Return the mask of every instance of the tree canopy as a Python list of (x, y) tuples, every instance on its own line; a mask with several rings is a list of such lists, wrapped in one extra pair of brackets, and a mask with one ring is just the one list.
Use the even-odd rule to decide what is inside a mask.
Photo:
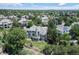
[(18, 54), (22, 49), (25, 43), (26, 38), (25, 40), (26, 36), (26, 34), (23, 29), (19, 28), (14, 28), (7, 34), (5, 39), (6, 39), (5, 47), (5, 51), (9, 54)]

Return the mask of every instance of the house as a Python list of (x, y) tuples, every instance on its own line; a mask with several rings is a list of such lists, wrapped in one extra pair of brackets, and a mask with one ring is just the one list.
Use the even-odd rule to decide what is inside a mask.
[(73, 22), (70, 27), (71, 27), (76, 24), (79, 24), (79, 22)]
[(49, 17), (47, 15), (43, 15), (41, 18), (43, 24), (48, 25)]
[(36, 17), (40, 19), (42, 17), (39, 15)]
[(29, 16), (34, 17), (34, 14), (32, 13), (28, 13)]
[(12, 16), (8, 16), (8, 19), (16, 19), (17, 21), (18, 17), (14, 15), (10, 15)]
[(0, 20), (4, 18), (5, 16), (4, 15), (0, 15)]
[(22, 18), (20, 18), (22, 19), (18, 21), (21, 27), (27, 26), (28, 22), (28, 19)]
[(47, 27), (35, 26), (34, 24), (32, 27), (28, 28), (26, 28), (27, 33), (28, 37), (32, 39), (33, 40), (42, 40), (43, 41), (47, 40)]
[(29, 19), (29, 16), (28, 15), (25, 15), (21, 16), (21, 18)]
[(57, 25), (57, 28), (56, 28), (61, 34), (68, 33), (69, 33), (70, 27), (68, 26), (64, 26), (65, 23), (63, 21), (61, 25)]
[(0, 28), (11, 28), (12, 27), (12, 23), (14, 23), (10, 20), (5, 18), (4, 20), (3, 18), (0, 22)]
[(70, 40), (69, 42), (74, 45), (78, 45), (78, 40)]

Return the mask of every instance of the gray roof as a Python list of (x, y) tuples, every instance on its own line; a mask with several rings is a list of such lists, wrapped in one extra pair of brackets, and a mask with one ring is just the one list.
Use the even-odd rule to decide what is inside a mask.
[(4, 15), (0, 15), (0, 18), (4, 18), (5, 16)]
[(37, 31), (42, 35), (48, 34), (47, 33), (47, 27), (39, 27), (41, 26), (37, 27)]
[(69, 26), (71, 27), (76, 24), (79, 24), (79, 22), (74, 22)]
[(69, 30), (72, 29), (68, 26), (61, 25), (57, 25), (57, 28), (56, 29), (63, 33), (69, 33)]
[(21, 20), (17, 21), (20, 23), (25, 22), (29, 19), (21, 18)]
[(11, 15), (7, 17), (11, 18), (17, 18), (17, 16), (13, 15)]
[(49, 28), (45, 27), (37, 26), (33, 25), (32, 27), (25, 29), (28, 31), (36, 31), (40, 33), (42, 35), (46, 35), (47, 33), (47, 29)]
[(13, 22), (9, 19), (3, 19), (0, 21), (0, 25), (2, 23), (11, 23)]
[(48, 20), (48, 16), (44, 15), (42, 18), (42, 20)]

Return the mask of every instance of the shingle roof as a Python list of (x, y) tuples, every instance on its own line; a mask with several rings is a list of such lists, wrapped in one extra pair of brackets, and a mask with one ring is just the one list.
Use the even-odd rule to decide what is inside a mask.
[(21, 23), (25, 21), (27, 21), (27, 19), (23, 18), (17, 22)]
[(8, 19), (4, 19), (0, 21), (0, 23), (4, 23), (4, 22), (8, 23), (12, 23), (12, 21)]
[(47, 33), (47, 29), (49, 28), (45, 27), (37, 26), (33, 25), (32, 27), (25, 29), (28, 31), (36, 31), (40, 33), (42, 35), (46, 35)]
[(48, 17), (47, 16), (43, 16), (42, 19), (43, 20), (48, 19)]

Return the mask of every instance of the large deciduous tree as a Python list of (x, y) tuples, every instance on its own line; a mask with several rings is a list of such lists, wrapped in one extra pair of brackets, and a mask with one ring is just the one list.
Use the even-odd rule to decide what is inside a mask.
[(6, 36), (5, 41), (6, 39), (5, 47), (5, 51), (9, 54), (15, 54), (13, 55), (18, 54), (19, 54), (19, 53), (22, 49), (25, 43), (26, 34), (24, 30), (20, 28), (13, 28)]

